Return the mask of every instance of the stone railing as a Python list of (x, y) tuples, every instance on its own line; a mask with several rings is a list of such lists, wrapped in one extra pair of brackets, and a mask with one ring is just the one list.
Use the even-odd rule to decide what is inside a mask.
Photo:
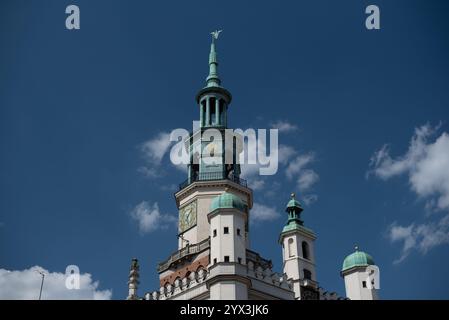
[(283, 288), (287, 290), (292, 290), (292, 284), (285, 273), (283, 274), (277, 273), (272, 271), (271, 266), (264, 269), (261, 264), (256, 265), (251, 261), (247, 261), (247, 270), (248, 276), (265, 282), (271, 285), (274, 285)]
[(209, 248), (210, 247), (209, 238), (206, 239), (196, 244), (191, 245), (187, 245), (187, 246), (175, 252), (165, 261), (161, 263), (159, 263), (158, 268), (158, 272), (161, 272), (168, 269), (172, 263), (173, 263), (189, 255), (196, 254), (205, 250)]
[(272, 268), (272, 264), (271, 260), (268, 260), (263, 258), (257, 253), (248, 249), (246, 251), (246, 258), (247, 262), (252, 261), (256, 267), (260, 265), (263, 269), (269, 268), (270, 269)]
[[(205, 282), (209, 276), (209, 272), (204, 269), (201, 269), (196, 272), (192, 272), (186, 277), (176, 279), (173, 284), (168, 284), (162, 287), (157, 291), (146, 293), (144, 297), (145, 300), (165, 300), (178, 295)], [(273, 285), (288, 290), (292, 290), (292, 283), (285, 273), (283, 274), (277, 273), (272, 271), (271, 266), (263, 268), (261, 263), (257, 265), (251, 260), (247, 262), (247, 273), (248, 277), (262, 281), (270, 285)]]
[(229, 180), (242, 186), (247, 187), (247, 182), (245, 179), (241, 178), (238, 176), (230, 175), (225, 177), (223, 172), (221, 171), (219, 172), (203, 172), (198, 174), (191, 178), (186, 180), (180, 184), (179, 185), (179, 191), (190, 185), (192, 183), (198, 181), (202, 181), (223, 180)]
[(145, 293), (145, 300), (165, 300), (177, 295), (204, 282), (208, 278), (209, 274), (205, 269), (201, 269), (197, 272), (191, 272), (187, 277), (180, 279), (179, 277), (175, 280), (173, 285), (169, 284), (163, 287), (161, 287), (159, 291), (155, 291), (151, 293)]

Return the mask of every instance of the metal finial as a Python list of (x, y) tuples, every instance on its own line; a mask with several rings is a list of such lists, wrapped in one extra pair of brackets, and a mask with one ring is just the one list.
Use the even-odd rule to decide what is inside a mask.
[(295, 195), (296, 197), (295, 193), (292, 192), (291, 194), (291, 198), (294, 199), (295, 199)]
[(44, 281), (45, 275), (46, 275), (44, 271), (42, 270), (34, 270), (41, 275), (41, 282), (40, 289), (39, 298), (37, 299), (41, 300), (42, 292)]
[(219, 36), (219, 34), (224, 30), (216, 30), (212, 32), (211, 31), (212, 38), (213, 40), (217, 40)]
[(359, 251), (359, 246), (357, 245), (354, 246), (355, 251)]

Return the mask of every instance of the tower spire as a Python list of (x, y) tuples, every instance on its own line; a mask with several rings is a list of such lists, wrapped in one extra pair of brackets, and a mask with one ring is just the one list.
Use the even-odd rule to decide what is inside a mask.
[(209, 57), (209, 74), (206, 80), (206, 87), (220, 87), (221, 81), (218, 75), (218, 73), (217, 69), (218, 65), (217, 54), (215, 48), (215, 43), (219, 36), (219, 34), (223, 31), (221, 30), (217, 30), (212, 32), (211, 31), (212, 38), (211, 47)]

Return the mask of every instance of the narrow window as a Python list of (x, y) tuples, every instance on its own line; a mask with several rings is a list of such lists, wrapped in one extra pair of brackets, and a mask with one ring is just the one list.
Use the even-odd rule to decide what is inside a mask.
[(241, 264), (242, 262), (242, 260), (239, 256), (238, 258), (238, 263)]
[(205, 126), (207, 122), (206, 119), (206, 101), (204, 100), (202, 101), (201, 102), (201, 119), (202, 121), (201, 126)]
[(288, 241), (288, 256), (290, 257), (294, 257), (294, 241), (291, 237)]
[(237, 228), (237, 235), (240, 236), (241, 234), (240, 230), (241, 229)]
[(307, 242), (305, 241), (303, 241), (302, 244), (302, 250), (303, 258), (306, 259), (310, 259), (309, 250), (309, 246)]
[(304, 279), (308, 279), (311, 280), (312, 276), (312, 275), (311, 271), (307, 270), (308, 269), (303, 269), (304, 277)]
[(229, 262), (230, 261), (229, 256), (224, 256), (224, 262)]
[(213, 237), (216, 237), (217, 235), (217, 231), (215, 228), (213, 231)]
[(217, 262), (217, 258), (214, 258), (213, 260), (213, 264), (216, 264)]
[(229, 234), (229, 227), (224, 227), (224, 234)]
[(211, 125), (216, 125), (216, 109), (215, 98), (211, 97), (213, 98), (210, 98), (210, 121)]
[(362, 285), (364, 289), (365, 288), (367, 287), (366, 281), (362, 281)]

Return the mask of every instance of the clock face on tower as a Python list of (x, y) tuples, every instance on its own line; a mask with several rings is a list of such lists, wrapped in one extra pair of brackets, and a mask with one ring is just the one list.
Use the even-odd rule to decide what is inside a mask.
[(179, 233), (181, 233), (189, 229), (195, 225), (196, 225), (197, 219), (197, 205), (196, 200), (187, 204), (180, 208), (179, 213)]

